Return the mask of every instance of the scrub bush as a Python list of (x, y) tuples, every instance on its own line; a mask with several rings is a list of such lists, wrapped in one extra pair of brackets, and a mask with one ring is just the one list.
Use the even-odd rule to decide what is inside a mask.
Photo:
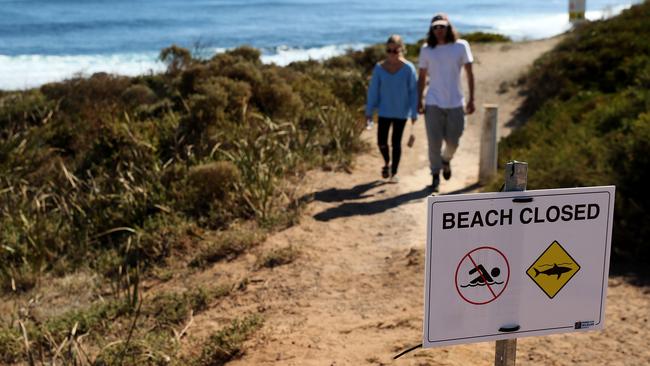
[(528, 189), (604, 185), (616, 185), (612, 256), (613, 271), (623, 271), (631, 263), (642, 263), (650, 257), (650, 231), (646, 224), (650, 219), (650, 200), (644, 192), (646, 183), (650, 178), (650, 116), (650, 55), (650, 2), (631, 7), (617, 17), (584, 25), (568, 35), (556, 48), (537, 61), (527, 78), (527, 94), (523, 113), (533, 114), (525, 126), (515, 131), (500, 143), (499, 159), (501, 165), (512, 159), (527, 161), (530, 167)]

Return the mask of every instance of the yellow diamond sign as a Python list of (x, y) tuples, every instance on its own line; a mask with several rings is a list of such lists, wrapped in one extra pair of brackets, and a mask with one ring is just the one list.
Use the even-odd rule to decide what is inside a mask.
[(579, 265), (557, 241), (554, 241), (539, 257), (528, 269), (526, 272), (530, 278), (534, 281), (547, 296), (552, 299), (569, 281), (580, 269)]

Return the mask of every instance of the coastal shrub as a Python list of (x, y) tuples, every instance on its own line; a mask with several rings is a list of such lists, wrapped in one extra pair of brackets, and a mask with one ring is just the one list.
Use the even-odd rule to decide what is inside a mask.
[(125, 365), (153, 365), (160, 366), (169, 365), (171, 360), (168, 349), (173, 350), (176, 346), (170, 337), (166, 336), (162, 337), (159, 333), (151, 332), (139, 338), (133, 339), (127, 344), (123, 342), (116, 342), (110, 343), (104, 347), (94, 360), (92, 364), (96, 366)]
[(291, 86), (294, 91), (299, 94), (306, 110), (311, 110), (323, 106), (331, 106), (336, 104), (337, 98), (331, 90), (324, 83), (310, 75), (301, 73), (291, 81)]
[[(214, 73), (231, 79), (248, 83), (254, 90), (262, 85), (263, 81), (263, 75), (259, 66), (256, 66), (252, 61), (239, 61), (239, 62), (219, 67), (215, 67)], [(215, 66), (212, 63), (211, 66)]]
[(566, 101), (581, 89), (596, 90), (611, 93), (633, 84), (639, 72), (647, 62), (647, 56), (650, 51), (650, 43), (646, 42), (646, 36), (650, 31), (650, 24), (647, 20), (650, 15), (650, 5), (640, 4), (623, 11), (620, 15), (611, 19), (591, 22), (577, 29), (560, 43), (553, 52), (547, 54), (537, 60), (527, 78), (526, 99), (524, 103), (524, 112), (531, 113), (538, 110), (545, 101), (555, 98)]
[(203, 80), (207, 79), (210, 75), (210, 70), (208, 66), (203, 64), (193, 64), (193, 65), (184, 70), (180, 75), (180, 79), (175, 82), (178, 84), (178, 91), (180, 92), (181, 96), (186, 97), (197, 92), (198, 84)]
[(0, 328), (0, 362), (7, 364), (12, 364), (22, 360), (24, 353), (24, 347), (21, 341), (22, 337), (18, 330), (2, 325)]
[(253, 100), (258, 110), (264, 114), (272, 118), (277, 119), (289, 120), (294, 119), (302, 113), (303, 103), (300, 97), (293, 89), (289, 83), (282, 78), (279, 71), (274, 67), (263, 70), (263, 80), (262, 85), (254, 92)]
[(38, 90), (32, 90), (21, 93), (10, 94), (0, 97), (0, 137), (3, 140), (22, 132), (26, 131), (30, 127), (46, 123), (50, 120), (57, 109), (56, 102), (49, 99)]
[(225, 52), (225, 53), (244, 60), (251, 63), (256, 66), (261, 66), (261, 52), (260, 50), (250, 46), (244, 45)]
[(371, 72), (377, 62), (378, 62), (386, 57), (385, 47), (384, 43), (370, 46), (358, 51), (353, 50), (349, 50), (343, 55), (330, 58), (323, 63), (324, 67), (329, 70), (333, 69), (358, 70), (363, 73), (367, 73)]
[(363, 125), (360, 120), (344, 106), (340, 104), (332, 107), (322, 107), (319, 112), (317, 117), (322, 135), (320, 138), (320, 145), (324, 156), (328, 156), (342, 168), (349, 168), (352, 161), (353, 154), (360, 152), (365, 146), (360, 139), (361, 132), (363, 131)]
[(146, 85), (140, 84), (135, 84), (130, 86), (124, 90), (121, 96), (122, 99), (125, 104), (134, 107), (144, 105), (148, 105), (156, 102), (157, 98), (156, 94)]
[(248, 128), (246, 134), (242, 134), (239, 141), (232, 141), (227, 148), (219, 149), (215, 152), (221, 159), (232, 162), (238, 169), (241, 175), (238, 192), (243, 200), (247, 209), (251, 216), (263, 221), (271, 219), (282, 201), (283, 193), (280, 178), (295, 168), (299, 158), (291, 149), (292, 144), (299, 140), (295, 135), (299, 132), (292, 123), (279, 123), (267, 118), (251, 118), (248, 122), (254, 128)]
[(250, 222), (246, 224), (237, 224), (233, 225), (227, 229), (218, 232), (199, 245), (198, 252), (189, 264), (195, 267), (204, 267), (215, 262), (222, 260), (232, 260), (246, 251), (262, 242), (265, 237), (265, 232)]
[[(172, 212), (170, 207), (159, 205), (153, 206), (161, 212), (156, 213), (152, 213), (145, 218), (143, 224), (138, 229), (138, 240), (135, 246), (131, 251), (139, 256), (138, 260), (142, 265), (155, 264), (166, 264), (168, 258), (181, 257), (192, 251), (197, 241), (197, 232), (201, 231), (199, 224), (188, 217), (176, 211)], [(173, 200), (170, 198), (170, 204), (174, 204)]]
[(167, 65), (167, 74), (175, 75), (184, 70), (192, 63), (192, 56), (190, 51), (185, 48), (176, 45), (172, 45), (172, 46), (165, 48), (160, 52), (159, 57), (160, 61), (161, 61)]
[(263, 322), (262, 318), (257, 315), (252, 315), (241, 319), (236, 319), (232, 321), (230, 325), (211, 335), (207, 341), (203, 344), (201, 355), (191, 362), (192, 365), (201, 366), (221, 366), (243, 354), (243, 343), (258, 329), (262, 326)]
[(298, 249), (295, 247), (290, 245), (290, 246), (279, 248), (273, 249), (259, 257), (256, 263), (256, 267), (261, 268), (261, 267), (272, 268), (283, 265), (288, 264), (292, 262), (298, 257), (299, 253)]
[(650, 220), (650, 200), (644, 192), (650, 168), (650, 117), (650, 93), (647, 88), (650, 59), (650, 44), (644, 41), (650, 37), (650, 2), (634, 6), (617, 17), (584, 25), (575, 30), (553, 50), (538, 61), (528, 76), (527, 98), (524, 104), (524, 112), (533, 114), (528, 122), (501, 142), (499, 148), (500, 165), (512, 159), (528, 161), (529, 167), (528, 189), (607, 185), (616, 185), (612, 255), (612, 267), (614, 271), (621, 271), (644, 258), (650, 257), (650, 232), (645, 224)]
[(202, 81), (197, 86), (196, 93), (191, 96), (188, 101), (188, 105), (191, 118), (188, 130), (196, 134), (200, 134), (206, 129), (208, 125), (223, 123), (227, 120), (238, 121), (242, 119), (245, 108), (251, 95), (251, 91), (248, 84), (223, 77), (213, 77)]
[(96, 303), (85, 309), (74, 309), (46, 320), (42, 327), (35, 330), (37, 335), (34, 340), (47, 349), (50, 341), (49, 336), (56, 344), (60, 344), (70, 333), (74, 327), (77, 334), (85, 334), (91, 332), (103, 333), (111, 326), (111, 322), (121, 317), (131, 313), (132, 310), (129, 304), (121, 300), (115, 301), (111, 301)]
[(461, 38), (471, 43), (482, 43), (503, 42), (510, 42), (512, 41), (510, 37), (500, 34), (496, 33), (484, 32), (474, 32), (462, 34)]
[(241, 177), (237, 168), (233, 163), (225, 161), (220, 161), (191, 167), (189, 171), (185, 186), (187, 193), (187, 206), (188, 214), (198, 217), (205, 215), (209, 215), (210, 211), (216, 211), (218, 222), (229, 222), (228, 217), (236, 217), (236, 213), (235, 204), (237, 203), (236, 192), (237, 187), (240, 186)]
[(118, 113), (123, 109), (122, 94), (130, 85), (130, 79), (127, 77), (108, 74), (103, 72), (92, 74), (89, 78), (77, 77), (63, 82), (51, 83), (41, 86), (40, 90), (48, 99), (58, 101), (61, 111), (69, 115), (76, 115), (80, 116), (82, 120), (86, 119), (90, 120), (104, 113)]
[(165, 326), (179, 324), (186, 321), (192, 311), (196, 314), (206, 309), (211, 301), (216, 295), (223, 296), (227, 293), (227, 289), (221, 287), (218, 291), (206, 289), (202, 287), (198, 287), (181, 293), (167, 292), (158, 294), (148, 302), (144, 311), (145, 315), (151, 317), (158, 325)]
[[(257, 220), (264, 228), (279, 227), (295, 221), (298, 210), (295, 186), (305, 169), (321, 165), (348, 168), (356, 151), (361, 147), (358, 116), (364, 102), (370, 67), (383, 55), (383, 46), (345, 54), (338, 66), (309, 61), (288, 68), (261, 64), (260, 51), (246, 46), (224, 52), (207, 60), (194, 58), (190, 51), (174, 45), (161, 51), (160, 58), (168, 67), (166, 74), (128, 77), (99, 73), (86, 77), (81, 75), (25, 92), (2, 93), (0, 104), (0, 204), (3, 250), (0, 254), (0, 280), (4, 289), (26, 290), (36, 285), (41, 274), (56, 269), (63, 274), (86, 264), (115, 282), (120, 266), (140, 266), (144, 271), (174, 255), (187, 255), (195, 241), (194, 230), (227, 228), (239, 220)], [(218, 179), (225, 184), (206, 185), (209, 179)]]

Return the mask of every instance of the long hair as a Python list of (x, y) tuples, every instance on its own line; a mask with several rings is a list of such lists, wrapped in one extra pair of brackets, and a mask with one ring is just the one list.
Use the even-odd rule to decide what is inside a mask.
[(435, 20), (439, 20), (443, 19), (448, 22), (447, 31), (445, 37), (445, 41), (448, 43), (454, 43), (459, 38), (453, 26), (445, 14), (436, 14), (431, 20), (429, 29), (427, 37), (427, 46), (431, 48), (435, 48), (437, 44), (437, 39), (434, 33), (434, 29), (431, 25)]

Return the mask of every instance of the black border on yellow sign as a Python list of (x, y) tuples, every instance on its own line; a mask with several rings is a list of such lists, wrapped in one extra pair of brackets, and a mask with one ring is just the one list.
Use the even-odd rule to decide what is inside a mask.
[[(553, 240), (552, 242), (540, 255), (531, 265), (526, 271), (526, 273), (531, 280), (541, 289), (543, 293), (547, 295), (551, 299), (553, 299), (580, 270), (581, 266), (577, 262), (561, 244), (558, 240)], [(557, 291), (555, 295), (551, 296), (541, 287), (528, 272), (534, 265), (550, 248), (555, 242), (562, 249), (578, 268), (569, 278)]]

